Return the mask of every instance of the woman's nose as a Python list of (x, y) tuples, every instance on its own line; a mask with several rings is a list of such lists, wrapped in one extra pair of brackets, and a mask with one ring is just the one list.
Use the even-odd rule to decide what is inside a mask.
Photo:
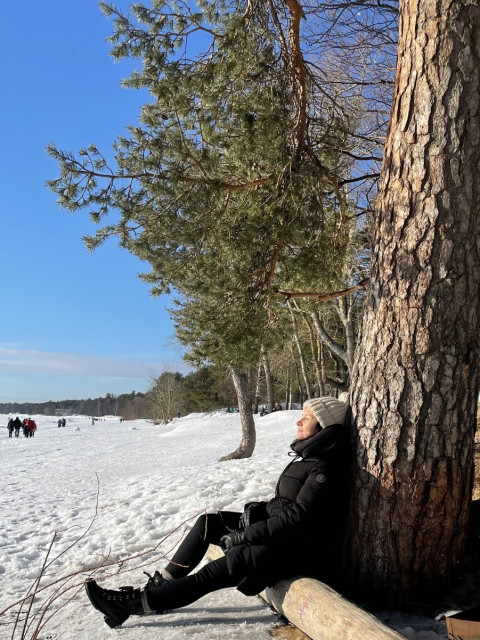
[(302, 421), (303, 420), (299, 419), (296, 424), (296, 425), (300, 427), (301, 425), (302, 427)]

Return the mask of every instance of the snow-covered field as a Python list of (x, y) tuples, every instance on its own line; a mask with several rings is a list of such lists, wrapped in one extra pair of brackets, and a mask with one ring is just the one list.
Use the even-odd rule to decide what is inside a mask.
[[(30, 628), (22, 637), (26, 605), (14, 634), (18, 605), (0, 616), (0, 640), (23, 638), (30, 640), (40, 617), (33, 614), (48, 599), (65, 592), (48, 610), (38, 640), (99, 640), (116, 637), (126, 640), (176, 640), (193, 637), (198, 640), (235, 638), (265, 640), (278, 619), (259, 597), (247, 598), (232, 588), (215, 593), (183, 609), (162, 616), (132, 617), (119, 629), (112, 630), (104, 623), (102, 615), (91, 607), (82, 589), (84, 578), (100, 571), (112, 576), (103, 583), (112, 589), (129, 583), (139, 587), (147, 581), (142, 570), (151, 572), (160, 567), (200, 512), (221, 509), (242, 509), (243, 503), (272, 496), (278, 475), (290, 460), (287, 455), (300, 411), (284, 411), (257, 418), (257, 446), (251, 459), (219, 463), (217, 459), (237, 448), (241, 434), (239, 415), (222, 412), (190, 415), (173, 421), (167, 426), (156, 426), (145, 420), (121, 422), (115, 417), (92, 423), (86, 416), (67, 416), (67, 427), (58, 429), (55, 417), (33, 416), (39, 428), (34, 438), (9, 438), (6, 427), (8, 416), (0, 415), (1, 522), (0, 535), (0, 611), (24, 597), (35, 582), (48, 555), (47, 565), (39, 587), (56, 583), (36, 596), (29, 618)], [(446, 640), (445, 623), (391, 613), (384, 617), (410, 640)]]

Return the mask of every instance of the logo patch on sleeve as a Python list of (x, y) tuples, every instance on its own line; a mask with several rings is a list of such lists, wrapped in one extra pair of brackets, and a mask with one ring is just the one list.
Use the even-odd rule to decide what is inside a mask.
[(327, 479), (325, 475), (320, 473), (316, 477), (316, 481), (319, 483), (324, 483), (328, 480)]

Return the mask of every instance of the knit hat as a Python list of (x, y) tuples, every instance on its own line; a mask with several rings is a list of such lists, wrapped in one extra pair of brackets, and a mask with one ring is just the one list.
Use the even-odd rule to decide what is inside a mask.
[(320, 397), (307, 400), (303, 406), (310, 409), (319, 423), (324, 428), (334, 424), (343, 424), (345, 420), (347, 412), (349, 408), (348, 404), (332, 397)]

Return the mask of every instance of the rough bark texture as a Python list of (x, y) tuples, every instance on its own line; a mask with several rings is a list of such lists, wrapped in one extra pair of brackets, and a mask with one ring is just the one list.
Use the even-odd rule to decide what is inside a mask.
[(348, 563), (353, 579), (378, 600), (400, 602), (426, 586), (437, 586), (448, 580), (452, 568), (462, 558), (471, 498), (474, 436), (478, 390), (480, 247), (479, 223), (480, 183), (479, 143), (480, 139), (480, 8), (478, 0), (405, 0), (401, 3), (399, 55), (392, 117), (386, 146), (375, 228), (372, 270), (361, 338), (352, 375), (352, 403), (356, 425), (356, 463)]
[(232, 378), (236, 392), (242, 428), (242, 438), (239, 447), (233, 452), (219, 459), (219, 461), (225, 461), (233, 459), (249, 458), (253, 453), (256, 441), (256, 435), (255, 424), (253, 416), (250, 387), (247, 374), (243, 371), (234, 369), (232, 372)]

